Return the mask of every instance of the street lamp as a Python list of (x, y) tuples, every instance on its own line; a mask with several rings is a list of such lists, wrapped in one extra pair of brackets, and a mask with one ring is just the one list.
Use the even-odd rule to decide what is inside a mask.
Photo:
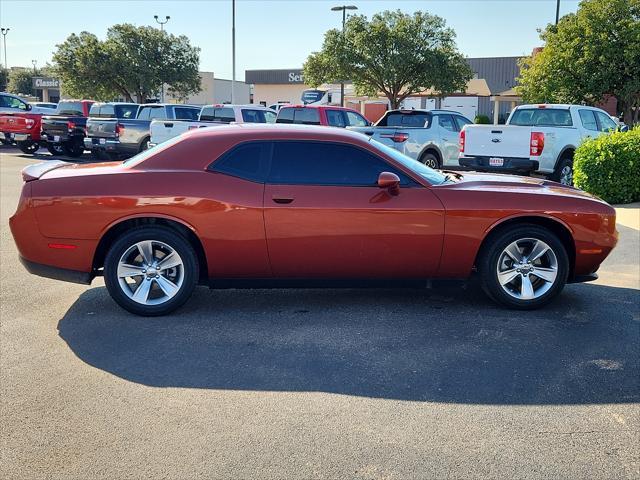
[(32, 62), (34, 70), (34, 75), (37, 75), (37, 70), (36, 66), (37, 64), (37, 60), (33, 60), (30, 62)]
[(555, 24), (558, 25), (559, 19), (560, 1), (561, 0), (557, 0), (556, 5), (556, 13)]
[[(159, 16), (154, 14), (154, 18), (156, 22), (160, 25), (161, 32), (163, 32), (163, 26), (170, 20), (170, 16), (165, 16), (165, 20), (163, 21), (159, 20)], [(160, 101), (164, 103), (164, 84), (162, 81), (161, 86), (161, 90)]]
[(235, 104), (235, 89), (236, 67), (236, 54), (235, 49), (236, 51), (235, 42), (235, 0), (232, 0), (232, 70), (231, 93), (231, 104)]
[[(331, 8), (331, 11), (342, 11), (342, 28), (343, 44), (344, 42), (345, 25), (346, 19), (346, 10), (356, 10), (359, 8), (354, 5), (344, 5), (342, 6), (336, 6)], [(344, 78), (341, 82), (341, 106), (345, 107), (344, 90)]]
[(154, 15), (154, 18), (157, 23), (160, 24), (161, 31), (163, 31), (163, 28), (164, 24), (168, 23), (169, 19), (170, 21), (170, 16), (165, 16), (165, 20), (164, 21), (160, 21), (158, 15)]
[(5, 64), (5, 68), (8, 69), (7, 56), (6, 37), (10, 29), (11, 28), (0, 28), (0, 33), (2, 34), (4, 43), (4, 50)]

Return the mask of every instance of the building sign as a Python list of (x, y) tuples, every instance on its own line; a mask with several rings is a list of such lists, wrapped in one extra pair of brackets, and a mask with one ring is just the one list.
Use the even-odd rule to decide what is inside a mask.
[(59, 79), (50, 77), (33, 77), (32, 82), (33, 88), (40, 89), (46, 89), (51, 88), (60, 89), (60, 83)]
[(275, 70), (249, 70), (245, 71), (245, 83), (250, 84), (304, 84), (302, 69), (277, 69)]

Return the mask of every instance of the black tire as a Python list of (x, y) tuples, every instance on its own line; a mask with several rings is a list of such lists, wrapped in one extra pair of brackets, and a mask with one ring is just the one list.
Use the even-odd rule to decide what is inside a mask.
[(64, 150), (62, 146), (63, 145), (58, 144), (49, 143), (48, 142), (46, 147), (50, 154), (55, 156), (64, 154)]
[(427, 152), (420, 157), (420, 162), (431, 168), (435, 169), (439, 169), (440, 167), (440, 162), (437, 156), (431, 152)]
[[(104, 266), (104, 278), (106, 286), (112, 298), (123, 308), (132, 313), (143, 316), (158, 316), (168, 314), (183, 305), (191, 296), (199, 278), (199, 266), (196, 254), (192, 246), (186, 238), (170, 228), (161, 226), (142, 226), (133, 229), (124, 234), (115, 241), (106, 255)], [(145, 240), (151, 240), (164, 243), (176, 252), (182, 258), (183, 279), (178, 291), (173, 297), (160, 304), (150, 305), (139, 303), (132, 299), (124, 292), (117, 275), (119, 262), (122, 256), (134, 245)], [(140, 280), (145, 281), (146, 276)]]
[(35, 142), (28, 140), (29, 141), (24, 141), (18, 142), (18, 147), (23, 153), (28, 154), (34, 154), (39, 148), (39, 144)]
[[(533, 224), (522, 224), (496, 232), (487, 239), (484, 250), (480, 254), (478, 264), (481, 285), (483, 289), (491, 299), (508, 307), (523, 310), (535, 309), (543, 306), (548, 303), (561, 292), (567, 281), (569, 270), (569, 259), (565, 247), (556, 235), (547, 229)], [(508, 287), (516, 291), (519, 280), (522, 288), (522, 275), (527, 276), (530, 282), (538, 285), (540, 296), (527, 300), (517, 298), (507, 292), (498, 279), (498, 266), (502, 264), (503, 254), (506, 248), (514, 242), (522, 239), (531, 239), (540, 240), (549, 246), (556, 258), (557, 270), (556, 277), (546, 291), (540, 289), (541, 285), (546, 287), (546, 283), (535, 276), (535, 268), (524, 266), (528, 269), (523, 271), (532, 273), (519, 274)], [(539, 267), (534, 263), (533, 267)], [(514, 265), (514, 269), (518, 266)]]
[(573, 160), (570, 156), (566, 156), (561, 159), (558, 163), (554, 172), (551, 176), (552, 180), (567, 186), (573, 186)]
[(147, 137), (143, 139), (141, 143), (138, 151), (139, 153), (144, 151), (148, 149), (149, 147), (150, 137)]
[(75, 158), (80, 157), (84, 152), (84, 143), (82, 138), (79, 139), (75, 138), (63, 144), (63, 148), (65, 155)]

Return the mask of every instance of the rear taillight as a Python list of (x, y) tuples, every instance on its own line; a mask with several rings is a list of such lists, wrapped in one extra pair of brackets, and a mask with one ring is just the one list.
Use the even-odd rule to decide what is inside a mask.
[(34, 125), (35, 124), (35, 120), (28, 118), (26, 119), (25, 120), (25, 124), (27, 129), (31, 129)]
[(462, 130), (459, 135), (459, 151), (462, 153), (464, 153), (465, 147), (465, 142), (466, 134), (465, 130)]
[(76, 128), (76, 124), (72, 121), (68, 121), (67, 123), (67, 127), (70, 132)]
[(380, 137), (383, 138), (388, 138), (392, 140), (393, 142), (397, 143), (401, 143), (405, 142), (409, 138), (408, 134), (404, 133), (400, 133), (396, 132), (397, 133), (389, 134), (381, 134)]
[(530, 143), (530, 156), (539, 156), (542, 154), (544, 147), (544, 133), (540, 132), (531, 132)]
[(118, 138), (122, 133), (124, 133), (125, 128), (124, 125), (118, 123), (115, 127), (115, 134)]

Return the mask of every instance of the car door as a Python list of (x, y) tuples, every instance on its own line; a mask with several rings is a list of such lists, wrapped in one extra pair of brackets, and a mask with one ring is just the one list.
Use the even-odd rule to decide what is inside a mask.
[(439, 114), (436, 115), (438, 127), (438, 136), (440, 140), (440, 147), (443, 157), (443, 165), (458, 165), (459, 141), (458, 129), (452, 116), (448, 114)]
[(200, 233), (208, 258), (210, 276), (214, 278), (267, 278), (272, 275), (268, 257), (263, 212), (264, 181), (271, 147), (269, 142), (254, 141), (241, 144), (232, 148), (208, 167), (211, 176), (208, 182), (209, 195), (215, 207), (211, 207), (208, 203), (197, 204), (193, 206), (194, 210), (201, 209), (201, 214), (206, 216), (205, 228)]
[(580, 120), (582, 128), (580, 132), (581, 140), (585, 140), (589, 138), (593, 138), (599, 135), (598, 123), (597, 122), (594, 111), (589, 109), (580, 109), (578, 113), (579, 113)]
[[(429, 188), (422, 186), (378, 156), (357, 146), (338, 143), (311, 141), (275, 141), (273, 145), (271, 164), (264, 195), (264, 216), (269, 255), (274, 276), (280, 278), (420, 278), (436, 273), (439, 261), (444, 224), (442, 205)], [(377, 187), (378, 175), (384, 171), (395, 173), (401, 178), (400, 194), (394, 195)]]
[(612, 120), (610, 116), (603, 112), (598, 111), (594, 111), (598, 124), (598, 129), (601, 135), (607, 133), (611, 133), (617, 129), (617, 124)]

